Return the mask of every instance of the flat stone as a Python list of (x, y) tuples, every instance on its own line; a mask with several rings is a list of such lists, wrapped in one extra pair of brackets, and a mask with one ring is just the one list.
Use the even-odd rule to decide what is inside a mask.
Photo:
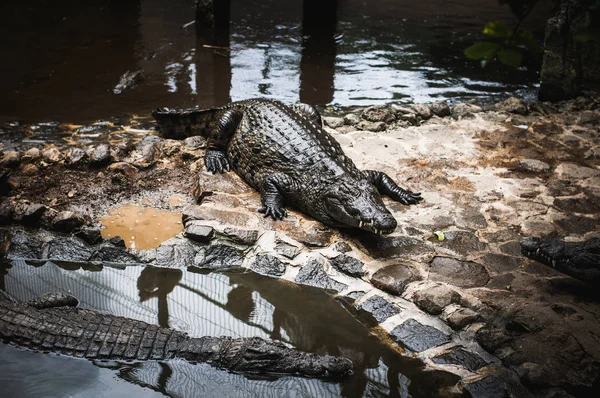
[(411, 107), (416, 114), (424, 120), (429, 120), (432, 116), (432, 112), (428, 105), (424, 104), (416, 104)]
[(373, 258), (385, 260), (396, 258), (403, 259), (410, 255), (420, 255), (434, 252), (433, 249), (425, 244), (419, 239), (406, 236), (380, 236), (373, 234), (361, 234), (358, 238), (361, 243)]
[(71, 167), (75, 167), (80, 165), (84, 163), (88, 159), (88, 155), (83, 149), (79, 148), (71, 148), (67, 153), (65, 160), (65, 165)]
[(444, 117), (452, 115), (451, 114), (451, 110), (449, 106), (446, 101), (436, 101), (438, 102), (434, 102), (431, 106), (431, 109), (434, 114), (440, 117)]
[(434, 243), (438, 245), (446, 247), (458, 254), (466, 257), (472, 255), (477, 252), (487, 250), (487, 243), (480, 241), (478, 237), (472, 232), (468, 231), (449, 231), (444, 233), (445, 238), (443, 241), (435, 240)]
[(24, 152), (21, 159), (24, 162), (33, 162), (38, 160), (41, 156), (41, 151), (37, 148), (31, 148)]
[(351, 113), (344, 115), (343, 120), (344, 118), (344, 123), (347, 125), (353, 126), (359, 123), (361, 119), (360, 118), (357, 114)]
[(379, 323), (380, 323), (392, 316), (400, 313), (401, 312), (400, 308), (393, 304), (389, 302), (381, 296), (377, 295), (371, 297), (366, 300), (361, 304), (355, 306), (356, 310), (363, 311), (369, 314)]
[(582, 166), (572, 163), (560, 163), (555, 169), (555, 174), (562, 178), (578, 180), (593, 177), (600, 176), (600, 170), (594, 168)]
[(49, 163), (57, 163), (61, 161), (62, 159), (62, 155), (58, 149), (56, 148), (50, 148), (42, 153), (42, 155), (45, 161)]
[(48, 259), (57, 261), (78, 262), (88, 262), (95, 250), (86, 242), (76, 237), (60, 237), (52, 240), (48, 246)]
[(480, 316), (474, 311), (468, 308), (460, 307), (449, 311), (443, 310), (442, 318), (451, 328), (455, 330), (459, 330), (472, 323), (479, 320)]
[(12, 168), (18, 167), (20, 163), (21, 159), (21, 153), (17, 151), (8, 151), (4, 153), (4, 155), (0, 161), (0, 165), (5, 167)]
[(192, 220), (186, 224), (184, 231), (184, 236), (189, 239), (201, 243), (207, 243), (213, 238), (214, 234), (214, 228), (210, 226), (204, 225), (195, 220)]
[(387, 125), (383, 122), (372, 122), (363, 120), (356, 125), (357, 129), (362, 130), (364, 130), (374, 132), (382, 132), (386, 130), (387, 129)]
[(372, 276), (371, 281), (372, 284), (377, 287), (392, 294), (401, 295), (408, 284), (414, 281), (420, 280), (421, 278), (413, 268), (403, 264), (393, 264), (395, 265), (390, 265), (379, 270)]
[(415, 352), (420, 352), (443, 344), (449, 341), (449, 337), (448, 335), (432, 326), (424, 325), (413, 319), (409, 319), (392, 330), (390, 334), (394, 340), (411, 350)]
[(582, 112), (581, 113), (578, 122), (578, 124), (583, 126), (586, 125), (596, 125), (600, 124), (600, 112), (598, 111), (586, 110)]
[(489, 279), (489, 274), (483, 265), (468, 261), (462, 261), (447, 257), (437, 256), (432, 261), (429, 274), (429, 279), (435, 281), (448, 283), (455, 286), (464, 288), (475, 287), (481, 287), (486, 285)]
[(438, 284), (440, 285), (430, 286), (416, 292), (413, 298), (416, 305), (423, 310), (428, 313), (436, 315), (441, 314), (444, 308), (451, 303), (458, 303), (462, 297), (459, 293), (445, 285)]
[(206, 146), (206, 140), (204, 137), (200, 136), (190, 136), (192, 137), (187, 137), (184, 141), (185, 145), (191, 148), (192, 149), (198, 149), (205, 148)]
[(329, 277), (324, 270), (322, 265), (319, 261), (312, 259), (300, 269), (294, 281), (297, 283), (321, 288), (326, 289), (334, 290), (339, 292), (347, 288), (347, 285), (336, 281)]
[(367, 108), (363, 110), (362, 114), (362, 118), (370, 122), (382, 122), (389, 123), (395, 120), (396, 118), (395, 114), (389, 107), (381, 105), (373, 106)]
[(347, 243), (342, 241), (338, 241), (340, 242), (337, 242), (332, 245), (332, 249), (338, 252), (342, 253), (346, 253), (352, 251), (352, 250), (351, 246)]
[(482, 112), (482, 108), (478, 106), (472, 104), (464, 103), (459, 103), (452, 107), (451, 112), (452, 117), (455, 119), (474, 118), (474, 114)]
[(345, 123), (344, 118), (340, 117), (322, 117), (323, 121), (326, 126), (333, 128), (338, 128), (344, 125)]
[(568, 213), (598, 214), (600, 211), (600, 204), (596, 198), (580, 197), (576, 198), (554, 198), (554, 205), (562, 210)]
[(51, 225), (52, 229), (60, 232), (69, 233), (85, 224), (85, 217), (81, 214), (70, 211), (62, 211), (52, 220)]
[(200, 259), (197, 255), (194, 261), (194, 266), (207, 269), (218, 270), (237, 268), (241, 267), (244, 259), (241, 251), (230, 246), (224, 245), (213, 245), (208, 247), (204, 254)]
[(523, 262), (523, 257), (517, 257), (496, 253), (488, 253), (483, 256), (478, 260), (485, 265), (493, 271), (499, 273), (503, 273), (507, 272), (512, 271), (520, 267)]
[(499, 103), (495, 104), (495, 110), (522, 115), (526, 115), (528, 111), (526, 105), (519, 99), (515, 97), (511, 97), (504, 101)]
[(251, 270), (259, 274), (278, 277), (284, 274), (286, 269), (286, 265), (282, 261), (275, 257), (267, 254), (263, 255), (258, 255), (255, 260), (251, 265)]
[(240, 244), (249, 245), (253, 245), (258, 239), (259, 234), (257, 230), (251, 230), (236, 228), (226, 227), (223, 232), (223, 234), (233, 241)]
[(517, 162), (515, 169), (519, 171), (523, 171), (535, 173), (545, 173), (550, 171), (550, 165), (542, 161), (534, 159), (522, 159)]
[(475, 353), (468, 351), (461, 347), (459, 347), (449, 351), (445, 352), (432, 358), (432, 362), (440, 364), (453, 364), (462, 366), (472, 372), (473, 372), (489, 364), (482, 357)]
[(487, 376), (479, 380), (469, 383), (463, 385), (465, 390), (469, 392), (472, 398), (506, 398), (510, 397), (505, 384), (500, 378), (493, 376)]
[(365, 273), (363, 268), (364, 264), (363, 262), (353, 257), (343, 254), (341, 254), (329, 260), (331, 265), (339, 271), (344, 273), (350, 276), (357, 277), (362, 277)]
[(112, 157), (109, 146), (108, 144), (101, 144), (87, 152), (89, 158), (90, 164), (94, 167), (100, 167), (105, 166), (112, 161)]
[(277, 238), (275, 244), (274, 250), (279, 254), (287, 258), (292, 259), (296, 257), (300, 252), (301, 248), (297, 246)]
[[(534, 236), (543, 237), (552, 236), (556, 234), (556, 229), (554, 225), (549, 221), (543, 220), (529, 219), (524, 221), (520, 226), (521, 233), (525, 236)], [(565, 205), (568, 207), (568, 204)]]

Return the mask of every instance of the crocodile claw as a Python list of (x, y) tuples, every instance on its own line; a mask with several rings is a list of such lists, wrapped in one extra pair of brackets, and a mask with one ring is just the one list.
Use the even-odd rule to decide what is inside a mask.
[(223, 152), (218, 150), (208, 150), (205, 155), (205, 163), (207, 170), (213, 173), (217, 172), (221, 173), (225, 171), (230, 171), (230, 168), (228, 160)]
[(259, 213), (263, 213), (265, 217), (271, 216), (274, 220), (282, 220), (286, 215), (287, 217), (287, 212), (283, 207), (279, 206), (266, 205), (259, 209), (258, 210)]

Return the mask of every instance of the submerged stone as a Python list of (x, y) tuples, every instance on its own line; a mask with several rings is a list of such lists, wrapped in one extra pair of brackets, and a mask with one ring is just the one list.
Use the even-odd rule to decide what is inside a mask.
[(347, 288), (347, 285), (336, 281), (329, 277), (324, 270), (322, 265), (318, 260), (313, 259), (303, 266), (298, 273), (294, 281), (297, 283), (327, 289), (334, 290), (339, 292)]
[(279, 277), (279, 276), (283, 275), (286, 269), (286, 265), (282, 261), (275, 257), (267, 254), (263, 255), (258, 255), (255, 260), (252, 264), (250, 268), (255, 272), (260, 274)]
[(432, 358), (432, 362), (440, 364), (453, 364), (462, 366), (472, 372), (474, 372), (480, 368), (485, 366), (489, 363), (483, 359), (478, 354), (470, 352), (461, 347), (445, 352), (436, 356)]
[(397, 341), (412, 351), (419, 352), (441, 345), (449, 341), (449, 337), (448, 335), (432, 326), (424, 325), (413, 319), (409, 319), (392, 330), (390, 334)]
[(401, 295), (408, 284), (414, 281), (420, 280), (421, 278), (413, 268), (403, 264), (395, 264), (383, 268), (374, 273), (371, 279), (371, 283), (375, 286), (383, 290), (396, 295)]

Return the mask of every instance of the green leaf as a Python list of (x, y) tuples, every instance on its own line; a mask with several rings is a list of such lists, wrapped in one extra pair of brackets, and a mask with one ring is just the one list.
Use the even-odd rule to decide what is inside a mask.
[(484, 28), (483, 33), (488, 36), (504, 38), (510, 37), (513, 31), (504, 23), (500, 21), (493, 21), (487, 23)]
[(488, 58), (492, 58), (496, 53), (500, 47), (500, 45), (495, 43), (487, 42), (479, 42), (468, 48), (464, 50), (465, 56), (470, 59), (477, 60), (485, 57)]
[(504, 49), (497, 51), (497, 55), (500, 61), (504, 64), (515, 68), (520, 66), (522, 61), (523, 56), (520, 51), (514, 49), (508, 48), (510, 49)]
[(441, 231), (435, 231), (434, 233), (436, 236), (438, 240), (439, 241), (443, 241), (445, 240), (445, 236), (443, 232)]

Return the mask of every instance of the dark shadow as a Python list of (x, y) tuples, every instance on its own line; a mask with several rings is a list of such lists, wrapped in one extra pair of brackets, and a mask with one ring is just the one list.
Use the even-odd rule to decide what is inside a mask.
[(149, 267), (144, 268), (139, 277), (137, 283), (138, 292), (141, 303), (153, 297), (158, 298), (158, 322), (159, 326), (169, 328), (169, 316), (167, 295), (172, 292), (175, 287), (180, 281), (182, 277), (182, 271), (177, 269), (165, 269)]
[(303, 38), (300, 68), (300, 102), (315, 105), (324, 105), (333, 102), (336, 48), (335, 35), (337, 19), (337, 0), (303, 0), (302, 32)]

